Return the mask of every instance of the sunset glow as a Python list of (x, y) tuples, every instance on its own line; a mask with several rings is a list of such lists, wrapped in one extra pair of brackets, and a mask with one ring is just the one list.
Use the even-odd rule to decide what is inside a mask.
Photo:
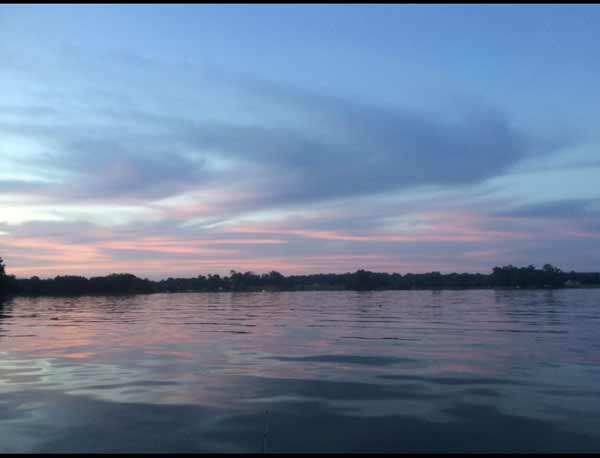
[[(353, 271), (359, 269), (402, 272), (457, 271), (488, 272), (494, 265), (551, 263), (580, 271), (598, 270), (600, 227), (600, 138), (596, 124), (600, 116), (600, 92), (596, 90), (597, 44), (592, 35), (600, 16), (593, 10), (522, 7), (510, 28), (485, 7), (419, 8), (411, 5), (282, 7), (214, 6), (43, 6), (0, 6), (0, 253), (12, 274), (23, 277), (68, 274), (97, 275), (125, 271), (152, 278), (241, 271), (296, 273)], [(510, 6), (502, 6), (503, 14), (512, 14)]]

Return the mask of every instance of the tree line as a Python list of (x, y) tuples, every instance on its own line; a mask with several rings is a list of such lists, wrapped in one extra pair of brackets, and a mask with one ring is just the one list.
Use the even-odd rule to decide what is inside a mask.
[(574, 286), (600, 286), (600, 273), (565, 272), (549, 264), (537, 269), (532, 265), (525, 267), (506, 266), (493, 268), (491, 274), (473, 273), (454, 273), (444, 274), (437, 272), (417, 274), (381, 273), (361, 269), (353, 273), (292, 275), (286, 277), (277, 271), (261, 274), (250, 272), (239, 272), (232, 270), (227, 277), (216, 274), (200, 275), (190, 278), (169, 278), (158, 281), (140, 278), (132, 274), (120, 273), (88, 278), (81, 276), (66, 275), (43, 279), (36, 276), (26, 279), (6, 274), (4, 263), (0, 257), (0, 295), (75, 295), (136, 294), (170, 292), (267, 291), (342, 290), (367, 291), (372, 290), (458, 289), (477, 288), (558, 288)]

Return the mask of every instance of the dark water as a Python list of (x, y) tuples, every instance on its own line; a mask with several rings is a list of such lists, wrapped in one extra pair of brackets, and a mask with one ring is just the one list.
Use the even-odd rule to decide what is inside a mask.
[(0, 306), (0, 452), (165, 452), (234, 451), (257, 452), (302, 451), (600, 451), (600, 290), (539, 291), (349, 292), (183, 294), (117, 297), (15, 299)]

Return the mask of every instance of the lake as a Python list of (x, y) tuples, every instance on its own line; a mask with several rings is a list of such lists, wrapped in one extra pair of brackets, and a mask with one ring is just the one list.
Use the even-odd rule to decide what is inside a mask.
[(516, 290), (155, 294), (124, 297), (16, 298), (0, 304), (0, 452), (345, 452), (362, 451), (431, 452), (600, 451), (600, 289)]

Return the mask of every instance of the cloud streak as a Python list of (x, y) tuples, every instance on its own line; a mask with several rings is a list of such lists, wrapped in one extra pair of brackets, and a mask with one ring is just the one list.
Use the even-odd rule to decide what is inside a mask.
[[(0, 192), (13, 203), (4, 207), (8, 213), (17, 205), (43, 207), (62, 221), (53, 223), (29, 216), (18, 224), (6, 224), (0, 215), (0, 252), (17, 274), (96, 273), (123, 270), (160, 277), (172, 272), (189, 275), (210, 271), (280, 269), (288, 273), (312, 271), (341, 271), (369, 268), (376, 270), (488, 270), (494, 264), (521, 258), (521, 253), (534, 253), (528, 262), (542, 262), (541, 246), (551, 250), (559, 240), (574, 239), (584, 249), (598, 234), (595, 202), (576, 200), (532, 205), (479, 196), (490, 179), (507, 174), (532, 155), (550, 155), (579, 139), (568, 135), (558, 141), (531, 134), (500, 106), (475, 101), (427, 110), (325, 94), (250, 76), (209, 70), (188, 63), (178, 72), (173, 64), (128, 54), (110, 57), (110, 72), (102, 72), (103, 62), (76, 54), (61, 54), (55, 63), (68, 63), (68, 76), (57, 65), (39, 70), (55, 84), (50, 88), (23, 73), (23, 61), (12, 69), (24, 79), (12, 78), (11, 83), (22, 88), (24, 102), (0, 105), (0, 138), (4, 139), (0, 156)], [(126, 205), (141, 211), (122, 224), (110, 223), (111, 209)], [(552, 263), (577, 265), (575, 255), (561, 247)], [(74, 216), (70, 207), (94, 209), (96, 217)], [(560, 220), (550, 232), (544, 225), (549, 220)], [(26, 62), (29, 73), (39, 64)]]

